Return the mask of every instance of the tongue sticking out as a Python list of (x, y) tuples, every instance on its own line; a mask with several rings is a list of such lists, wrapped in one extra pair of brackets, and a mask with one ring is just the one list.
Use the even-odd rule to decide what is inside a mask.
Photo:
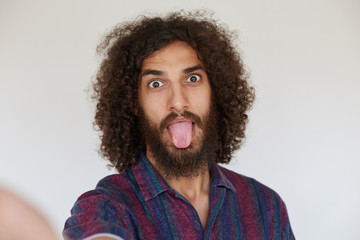
[(186, 122), (178, 122), (173, 124), (168, 127), (170, 132), (170, 135), (174, 144), (177, 148), (186, 148), (190, 145), (192, 138), (192, 122), (188, 121), (184, 121)]

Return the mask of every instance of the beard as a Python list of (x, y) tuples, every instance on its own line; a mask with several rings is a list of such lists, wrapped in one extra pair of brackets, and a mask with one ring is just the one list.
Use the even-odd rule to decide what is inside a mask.
[[(182, 177), (187, 178), (197, 177), (206, 171), (215, 163), (216, 153), (218, 146), (218, 121), (216, 113), (213, 106), (211, 106), (208, 114), (202, 119), (198, 116), (185, 110), (181, 115), (173, 112), (163, 119), (158, 126), (149, 119), (145, 114), (143, 109), (139, 109), (139, 120), (141, 132), (145, 140), (148, 149), (155, 162), (155, 167), (165, 178), (170, 179)], [(190, 145), (186, 148), (176, 148), (172, 141), (168, 139), (164, 140), (162, 137), (167, 129), (168, 124), (177, 117), (182, 116), (192, 121), (202, 132), (199, 137), (194, 136)]]

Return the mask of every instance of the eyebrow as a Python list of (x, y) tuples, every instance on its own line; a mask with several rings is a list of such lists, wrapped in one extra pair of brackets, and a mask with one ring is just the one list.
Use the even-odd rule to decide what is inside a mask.
[(197, 70), (204, 70), (204, 69), (200, 64), (198, 65), (197, 65), (193, 67), (187, 68), (183, 70), (183, 74), (184, 72), (185, 74), (193, 72)]
[(148, 69), (149, 70), (145, 70), (141, 75), (141, 77), (143, 77), (147, 75), (153, 75), (160, 76), (164, 75), (164, 72), (158, 70), (154, 70)]
[[(164, 72), (157, 70), (148, 69), (146, 70), (141, 74), (141, 78), (145, 76), (150, 75), (160, 76), (164, 75)], [(193, 67), (190, 67), (183, 70), (183, 74), (184, 72), (185, 74), (193, 72), (200, 69), (200, 70), (204, 70), (204, 69), (200, 64)]]

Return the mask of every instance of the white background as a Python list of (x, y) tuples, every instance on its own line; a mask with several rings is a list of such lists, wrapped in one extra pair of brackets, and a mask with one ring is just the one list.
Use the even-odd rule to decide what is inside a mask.
[(59, 234), (75, 200), (83, 192), (92, 189), (100, 178), (112, 173), (97, 153), (98, 136), (92, 127), (94, 107), (86, 92), (91, 78), (96, 72), (99, 61), (94, 51), (102, 35), (118, 22), (129, 20), (146, 11), (163, 12), (180, 9), (207, 8), (215, 11), (215, 16), (239, 34), (238, 45), (251, 76), (251, 82), (256, 87), (257, 98), (250, 116), (246, 143), (228, 167), (247, 176), (254, 177), (277, 191), (287, 204), (292, 226), (297, 239), (359, 239), (360, 191), (360, 153), (359, 149), (360, 119), (360, 2), (356, 0), (314, 0), (292, 1), (271, 0), (217, 1), (103, 1), (28, 1), (0, 0), (0, 185), (17, 193), (37, 207), (49, 220)]

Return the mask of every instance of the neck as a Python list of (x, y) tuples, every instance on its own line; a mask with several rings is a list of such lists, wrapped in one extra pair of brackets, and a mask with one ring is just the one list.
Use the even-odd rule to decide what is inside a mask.
[(210, 173), (208, 168), (204, 171), (202, 171), (199, 175), (191, 177), (169, 177), (158, 168), (156, 163), (156, 159), (154, 159), (152, 154), (147, 151), (147, 157), (152, 164), (162, 176), (169, 185), (171, 187), (178, 193), (180, 194), (191, 203), (196, 210), (201, 221), (203, 227), (205, 228), (207, 220), (209, 205), (210, 179)]
[(187, 200), (191, 202), (195, 202), (204, 195), (208, 196), (209, 195), (210, 183), (210, 177), (209, 170), (206, 170), (206, 171), (198, 176), (190, 178), (181, 177), (177, 178), (165, 179), (170, 186), (177, 192), (187, 199)]
[(165, 180), (169, 185), (171, 187), (191, 202), (190, 199), (196, 199), (199, 195), (204, 194), (209, 194), (210, 184), (210, 174), (208, 168), (204, 171), (202, 171), (199, 175), (192, 177), (177, 177), (169, 176), (165, 173), (159, 168), (157, 166), (156, 160), (148, 150), (146, 155), (149, 160), (155, 168)]
[(210, 174), (208, 169), (205, 172), (196, 177), (188, 178), (173, 178), (169, 180), (165, 179), (172, 188), (190, 202), (197, 212), (204, 230), (207, 222), (209, 207), (209, 202), (210, 180)]

